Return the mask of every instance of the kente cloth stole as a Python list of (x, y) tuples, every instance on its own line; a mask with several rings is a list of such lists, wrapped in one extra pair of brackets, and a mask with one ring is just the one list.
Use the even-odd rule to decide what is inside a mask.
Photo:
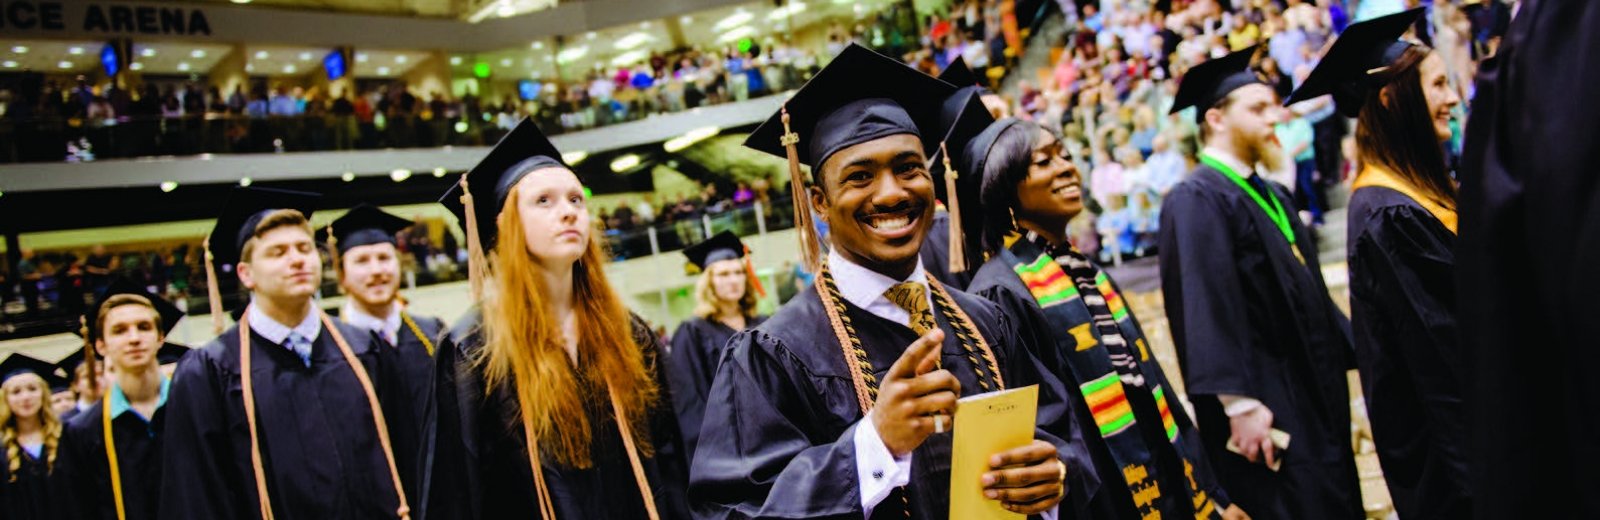
[[(1180, 493), (1190, 497), (1196, 519), (1221, 518), (1209, 494), (1192, 479), (1192, 457), (1178, 441), (1179, 429), (1174, 418), (1170, 390), (1162, 385), (1163, 379), (1146, 377), (1143, 365), (1156, 362), (1149, 353), (1148, 345), (1117, 289), (1107, 276), (1085, 257), (1073, 251), (1063, 251), (1052, 257), (1035, 237), (1015, 241), (1009, 249), (1014, 270), (1042, 310), (1056, 347), (1063, 355), (1095, 420), (1094, 432), (1105, 441), (1142, 518), (1156, 519)], [(1163, 492), (1150, 447), (1140, 433), (1130, 399), (1153, 401), (1160, 415), (1162, 432), (1182, 459), (1188, 475), (1186, 489)]]

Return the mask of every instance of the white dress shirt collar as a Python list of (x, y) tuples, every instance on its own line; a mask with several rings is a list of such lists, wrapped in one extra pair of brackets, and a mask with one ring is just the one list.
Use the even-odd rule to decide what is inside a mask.
[(256, 305), (252, 303), (246, 317), (249, 321), (251, 331), (276, 344), (283, 345), (291, 332), (297, 333), (308, 340), (315, 341), (321, 330), (320, 311), (313, 305), (309, 305), (309, 311), (304, 319), (298, 324), (291, 327), (277, 322), (268, 316)]
[(364, 312), (355, 304), (353, 299), (347, 299), (341, 310), (340, 316), (342, 320), (351, 325), (368, 330), (376, 331), (392, 344), (397, 342), (397, 334), (402, 324), (401, 315), (401, 307), (398, 302), (391, 302), (387, 317), (376, 317)]
[[(915, 269), (906, 280), (897, 280), (854, 263), (840, 255), (835, 248), (828, 253), (828, 266), (842, 297), (850, 303), (884, 319), (907, 326), (911, 323), (909, 313), (888, 299), (883, 293), (891, 287), (904, 281), (916, 282), (927, 286), (927, 276), (919, 255)], [(924, 291), (929, 299), (930, 309), (932, 309), (931, 293)]]

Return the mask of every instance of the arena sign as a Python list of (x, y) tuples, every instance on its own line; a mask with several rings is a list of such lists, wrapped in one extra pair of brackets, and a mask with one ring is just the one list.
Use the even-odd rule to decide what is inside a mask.
[(203, 9), (187, 5), (175, 6), (160, 6), (90, 3), (65, 3), (56, 1), (0, 0), (0, 30), (13, 30), (48, 33), (57, 32), (74, 34), (212, 36), (212, 28)]

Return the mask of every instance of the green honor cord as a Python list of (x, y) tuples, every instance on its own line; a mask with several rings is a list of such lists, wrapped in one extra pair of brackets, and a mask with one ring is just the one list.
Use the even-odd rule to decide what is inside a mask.
[(1274, 193), (1268, 187), (1268, 193), (1273, 203), (1270, 207), (1259, 192), (1249, 185), (1248, 181), (1227, 164), (1207, 154), (1203, 154), (1199, 156), (1202, 163), (1217, 170), (1248, 194), (1278, 228), (1286, 238), (1292, 249), (1296, 241), (1293, 229), (1290, 225), (1289, 217), (1283, 206)]

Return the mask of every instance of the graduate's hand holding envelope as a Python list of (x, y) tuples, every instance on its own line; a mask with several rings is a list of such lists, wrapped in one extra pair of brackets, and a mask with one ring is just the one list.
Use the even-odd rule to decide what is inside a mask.
[(982, 506), (989, 518), (1011, 518), (1048, 511), (1060, 501), (1065, 492), (1066, 465), (1057, 457), (1055, 445), (1033, 438), (1034, 419), (1038, 404), (1038, 387), (1033, 386), (961, 399), (961, 382), (952, 374), (939, 366), (939, 346), (944, 343), (944, 332), (934, 328), (911, 344), (889, 369), (878, 389), (878, 402), (872, 406), (871, 419), (889, 452), (900, 458), (914, 450), (931, 436), (952, 430), (959, 403), (970, 400), (981, 410), (997, 397), (1006, 400), (1003, 420), (1009, 421), (1005, 432), (990, 432), (986, 421), (997, 417), (973, 416), (965, 420), (971, 441), (955, 441), (956, 464), (969, 468), (964, 472), (952, 467), (952, 488), (957, 478), (969, 482), (977, 480), (981, 487), (969, 485), (961, 487), (966, 497), (979, 496), (981, 500), (951, 500), (950, 518), (977, 518), (957, 508), (957, 502), (988, 502)]

